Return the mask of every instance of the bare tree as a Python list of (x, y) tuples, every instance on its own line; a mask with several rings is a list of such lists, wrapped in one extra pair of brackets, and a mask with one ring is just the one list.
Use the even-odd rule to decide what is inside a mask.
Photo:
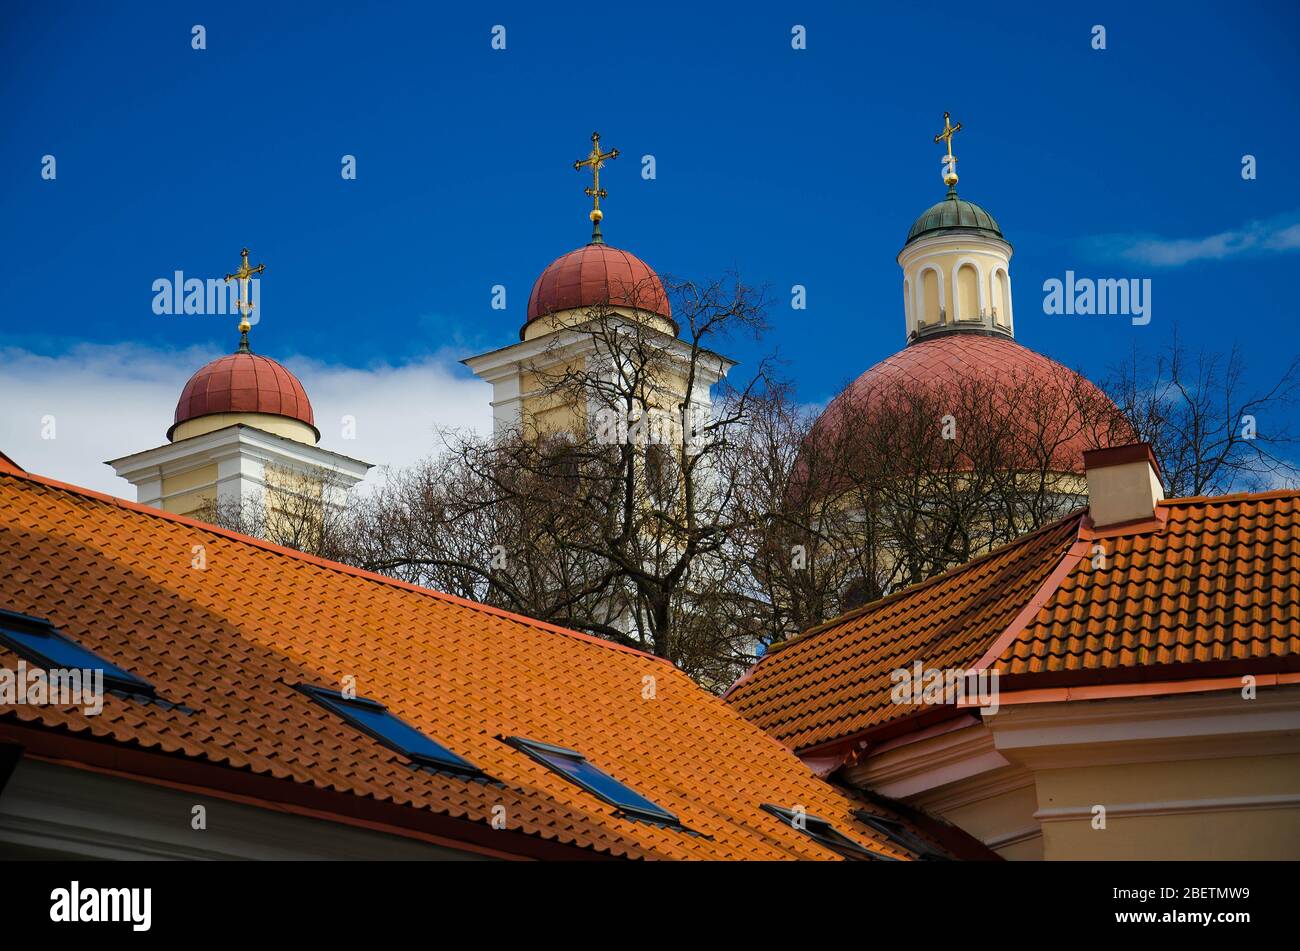
[[(701, 678), (723, 684), (734, 674), (738, 657), (753, 653), (733, 627), (718, 622), (719, 603), (731, 598), (730, 563), (723, 555), (743, 514), (728, 478), (731, 436), (745, 425), (767, 370), (761, 365), (744, 386), (718, 383), (706, 414), (710, 387), (731, 365), (714, 350), (740, 334), (755, 335), (763, 330), (764, 294), (731, 277), (711, 282), (665, 281), (676, 327), (617, 306), (594, 306), (559, 334), (529, 369), (536, 412), (517, 429), (481, 439), (457, 433), (446, 434), (443, 455), (394, 479), (364, 507), (354, 559), (364, 565), (629, 644), (669, 659)], [(656, 287), (622, 289), (617, 299), (644, 301), (649, 313), (666, 313)]]
[(850, 608), (937, 574), (1051, 521), (1082, 505), (1085, 487), (1079, 473), (1082, 449), (1129, 440), (1132, 430), (1103, 394), (1079, 375), (1062, 369), (1055, 375), (971, 377), (940, 388), (926, 384), (850, 385), (823, 414), (815, 415), (794, 405), (788, 392), (773, 390), (753, 426), (733, 480), (745, 495), (742, 506), (752, 514), (744, 526), (749, 606), (764, 615), (763, 627), (775, 637), (797, 632)]
[(1300, 378), (1300, 357), (1293, 358), (1276, 380), (1257, 390), (1247, 390), (1244, 360), (1236, 346), (1227, 355), (1203, 350), (1191, 355), (1176, 336), (1164, 351), (1152, 357), (1134, 351), (1127, 360), (1112, 370), (1104, 386), (1143, 440), (1150, 442), (1161, 465), (1166, 491), (1171, 496), (1221, 494), (1237, 489), (1256, 490), (1300, 484), (1300, 473), (1288, 453), (1294, 451), (1296, 437), (1292, 421)]
[(392, 474), (356, 507), (351, 560), (364, 567), (453, 594), (622, 640), (624, 634), (610, 623), (614, 611), (607, 599), (612, 575), (607, 565), (569, 542), (587, 528), (573, 519), (568, 495), (578, 474), (563, 445), (530, 443), (511, 433), (489, 441), (465, 433), (445, 432), (443, 451), (410, 469)]
[[(680, 328), (631, 316), (624, 307), (593, 307), (554, 339), (529, 369), (534, 413), (516, 429), (485, 438), (445, 432), (442, 452), (416, 467), (393, 475), (351, 512), (348, 559), (368, 568), (644, 649), (669, 659), (712, 688), (727, 685), (765, 643), (798, 633), (843, 611), (938, 574), (1063, 516), (1087, 502), (1081, 451), (1148, 438), (1163, 461), (1171, 492), (1224, 490), (1236, 481), (1276, 478), (1287, 434), (1278, 417), (1295, 384), (1294, 366), (1274, 388), (1243, 398), (1240, 359), (1203, 356), (1192, 363), (1176, 348), (1162, 361), (1133, 363), (1108, 381), (1111, 397), (1077, 373), (1004, 370), (950, 382), (942, 388), (918, 383), (849, 386), (823, 415), (806, 406), (762, 364), (743, 386), (718, 384), (709, 415), (694, 412), (724, 363), (715, 350), (730, 336), (762, 330), (763, 296), (733, 279), (706, 284), (668, 283)], [(1242, 430), (1243, 416), (1267, 410), (1269, 435), (1255, 440)]]

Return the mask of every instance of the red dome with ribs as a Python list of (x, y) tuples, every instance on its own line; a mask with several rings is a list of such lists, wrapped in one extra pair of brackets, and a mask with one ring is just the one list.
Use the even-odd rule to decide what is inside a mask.
[(186, 384), (176, 407), (173, 426), (168, 430), (168, 438), (181, 423), (195, 418), (221, 413), (261, 413), (295, 419), (315, 428), (313, 411), (303, 386), (295, 376), (273, 359), (252, 353), (238, 352), (214, 360), (197, 371)]
[[(1054, 401), (1073, 399), (1112, 411), (1114, 407), (1100, 389), (1070, 369), (1004, 336), (966, 332), (952, 332), (917, 341), (867, 370), (825, 409), (814, 429), (836, 433), (844, 426), (860, 425), (860, 419), (851, 418), (859, 405), (873, 406), (889, 399), (890, 393), (917, 386), (929, 389), (955, 391), (968, 380), (992, 384), (994, 393), (1005, 387), (1008, 407), (1014, 404), (1009, 391), (1026, 391)], [(1083, 474), (1082, 452), (1095, 447), (1086, 426), (1065, 426), (1058, 433), (1043, 433), (1044, 443), (1051, 443), (1053, 462), (1058, 471)], [(1080, 407), (1066, 407), (1062, 409), (1077, 416)], [(1019, 419), (1020, 423), (1035, 425), (1033, 420)]]
[(648, 265), (631, 253), (603, 244), (592, 243), (570, 252), (551, 263), (535, 281), (529, 300), (526, 318), (529, 322), (554, 312), (607, 304), (633, 307), (671, 319), (672, 312), (660, 278)]

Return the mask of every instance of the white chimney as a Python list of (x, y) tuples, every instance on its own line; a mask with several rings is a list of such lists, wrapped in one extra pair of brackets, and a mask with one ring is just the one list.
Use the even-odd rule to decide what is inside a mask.
[(1157, 462), (1148, 443), (1135, 443), (1122, 446), (1086, 451), (1083, 455), (1093, 527), (1102, 528), (1125, 523), (1149, 520), (1154, 517), (1156, 504), (1165, 498)]

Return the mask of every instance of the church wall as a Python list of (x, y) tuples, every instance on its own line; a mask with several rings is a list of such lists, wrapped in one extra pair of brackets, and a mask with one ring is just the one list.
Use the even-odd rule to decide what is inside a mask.
[(1034, 785), (1031, 777), (1024, 785), (960, 805), (934, 810), (937, 815), (978, 838), (1005, 859), (1015, 861), (1035, 861), (1044, 859), (1044, 845), (1042, 833), (1036, 821), (1032, 817), (1037, 805)]
[[(946, 234), (918, 240), (899, 254), (899, 261), (904, 273), (904, 286), (911, 298), (905, 314), (909, 337), (919, 329), (978, 323), (1011, 331), (1012, 327), (1009, 272), (1010, 246), (996, 239), (957, 234)], [(998, 315), (995, 320), (992, 311), (997, 299)]]
[(564, 432), (577, 433), (586, 429), (584, 406), (571, 401), (571, 393), (548, 390), (567, 374), (580, 375), (586, 373), (585, 358), (579, 357), (546, 369), (542, 372), (528, 369), (521, 371), (522, 414), (524, 428), (540, 434)]
[(218, 465), (214, 463), (162, 478), (162, 509), (176, 514), (190, 515), (210, 504), (216, 498), (216, 484), (218, 476)]
[[(1294, 860), (1300, 853), (1300, 754), (1151, 762), (1042, 770), (1037, 773), (1038, 818), (1042, 826), (1046, 859), (1116, 860), (1120, 859), (1165, 860)], [(1094, 828), (1094, 808), (1105, 806), (1105, 829)]]
[(1296, 730), (1300, 685), (1270, 688), (1247, 700), (1235, 689), (1043, 702), (1015, 702), (1005, 693), (998, 713), (982, 717), (982, 724), (949, 730), (889, 748), (843, 769), (842, 782), (904, 801), (957, 825), (1009, 860), (1220, 859), (1293, 859), (1300, 854), (1300, 732)]
[(167, 496), (188, 490), (210, 486), (215, 483), (217, 476), (217, 465), (213, 463), (173, 475), (164, 476), (162, 483), (163, 496)]
[[(585, 374), (593, 372), (587, 365), (585, 358), (578, 358), (543, 371), (524, 370), (520, 373), (524, 427), (539, 433), (569, 432), (576, 434), (586, 433), (589, 407), (572, 401), (569, 392), (548, 392), (547, 388), (566, 373)], [(645, 425), (646, 432), (663, 430), (665, 421), (677, 428), (673, 431), (680, 434), (680, 406), (688, 383), (684, 372), (665, 372), (662, 379), (653, 382), (649, 409), (656, 414), (655, 426)], [(704, 409), (708, 408), (708, 390), (698, 386), (694, 402)]]
[(161, 508), (165, 511), (180, 515), (192, 516), (212, 503), (216, 497), (216, 491), (214, 487), (212, 490), (188, 493), (169, 499), (164, 499)]

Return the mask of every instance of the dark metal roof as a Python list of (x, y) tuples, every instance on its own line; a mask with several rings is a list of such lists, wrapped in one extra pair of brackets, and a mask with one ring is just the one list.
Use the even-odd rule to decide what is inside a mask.
[(930, 207), (915, 221), (908, 234), (907, 243), (925, 234), (955, 229), (973, 229), (987, 232), (999, 238), (1004, 238), (995, 219), (979, 205), (957, 197), (954, 190), (943, 200)]

